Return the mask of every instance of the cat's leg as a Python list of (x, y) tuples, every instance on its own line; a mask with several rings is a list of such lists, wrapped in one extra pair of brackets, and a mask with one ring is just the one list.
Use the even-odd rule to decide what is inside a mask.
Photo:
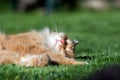
[(68, 65), (83, 65), (88, 64), (88, 62), (76, 61), (75, 59), (66, 57), (59, 54), (54, 53), (50, 53), (48, 54), (50, 57), (51, 61), (53, 61), (59, 64)]
[(39, 67), (43, 66), (48, 65), (50, 60), (49, 56), (46, 54), (35, 55), (29, 54), (19, 55), (21, 54), (17, 53), (5, 50), (0, 50), (0, 64), (13, 64), (20, 65), (28, 67), (29, 66), (41, 66)]
[(25, 67), (32, 66), (39, 66), (40, 67), (48, 65), (50, 60), (49, 56), (46, 54), (34, 55), (28, 54), (26, 55), (21, 57), (20, 61), (20, 65), (27, 66)]
[(0, 50), (0, 64), (18, 64), (20, 56), (19, 55), (19, 54), (9, 51), (5, 50)]
[(50, 61), (50, 57), (46, 54), (43, 54), (39, 55), (39, 56), (37, 60), (37, 66), (41, 66), (40, 67), (44, 66), (49, 65)]

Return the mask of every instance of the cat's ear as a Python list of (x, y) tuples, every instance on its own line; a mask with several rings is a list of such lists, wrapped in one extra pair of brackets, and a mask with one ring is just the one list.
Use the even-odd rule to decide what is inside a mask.
[(74, 39), (73, 41), (76, 46), (79, 42), (77, 39)]

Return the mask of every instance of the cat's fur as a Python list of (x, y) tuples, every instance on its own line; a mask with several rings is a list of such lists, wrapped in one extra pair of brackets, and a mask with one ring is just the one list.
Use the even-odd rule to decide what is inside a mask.
[(68, 65), (82, 65), (87, 64), (87, 62), (83, 62), (77, 61), (74, 59), (74, 47), (76, 43), (69, 39), (67, 35), (66, 34), (62, 32), (58, 33), (59, 32), (53, 32), (48, 29), (50, 28), (46, 28), (41, 31), (42, 32), (32, 31), (27, 33), (23, 33), (19, 34), (11, 35), (0, 34), (0, 64), (6, 64), (8, 63), (21, 65), (28, 66), (44, 66), (50, 64), (50, 62), (54, 62), (59, 64)]

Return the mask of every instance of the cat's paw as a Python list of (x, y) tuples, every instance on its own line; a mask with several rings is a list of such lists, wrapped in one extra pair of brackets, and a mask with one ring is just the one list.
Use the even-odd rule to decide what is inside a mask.
[(42, 54), (40, 55), (39, 55), (38, 59), (37, 63), (38, 61), (37, 66), (41, 66), (40, 67), (48, 65), (50, 60), (49, 56), (46, 54)]
[(90, 63), (86, 62), (77, 62), (77, 65), (88, 65)]

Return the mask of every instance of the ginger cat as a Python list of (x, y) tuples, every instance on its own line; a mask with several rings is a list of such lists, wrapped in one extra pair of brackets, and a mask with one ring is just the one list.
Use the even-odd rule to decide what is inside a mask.
[(80, 65), (89, 64), (86, 62), (76, 61), (74, 58), (74, 48), (77, 43), (69, 39), (67, 35), (65, 33), (61, 32), (56, 32), (50, 31), (50, 29), (49, 28), (45, 28), (41, 32), (31, 31), (33, 32), (23, 33), (19, 34), (11, 35), (0, 34), (0, 64), (14, 64), (28, 66), (43, 66), (48, 65), (52, 62), (59, 63), (57, 64), (70, 65)]

